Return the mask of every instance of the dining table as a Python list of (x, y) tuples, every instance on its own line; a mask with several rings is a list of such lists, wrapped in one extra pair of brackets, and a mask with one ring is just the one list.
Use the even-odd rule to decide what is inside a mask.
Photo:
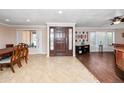
[(10, 56), (11, 56), (13, 51), (13, 47), (9, 48), (6, 48), (0, 49), (0, 60), (5, 57)]

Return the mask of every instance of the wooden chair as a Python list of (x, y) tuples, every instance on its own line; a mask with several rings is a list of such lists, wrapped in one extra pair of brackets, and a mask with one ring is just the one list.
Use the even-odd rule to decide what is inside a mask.
[(20, 56), (20, 60), (25, 60), (25, 61), (27, 65), (28, 57), (29, 50), (28, 49), (28, 45), (23, 43), (18, 44), (21, 46)]
[(14, 44), (6, 44), (6, 48), (14, 47)]
[(23, 56), (26, 63), (27, 63), (28, 59), (29, 50), (28, 49), (28, 45), (26, 43), (24, 46), (24, 52)]
[(13, 73), (15, 73), (14, 66), (13, 68), (14, 64), (17, 64), (20, 68), (19, 57), (18, 52), (19, 52), (17, 47), (14, 47), (13, 50), (12, 56), (8, 58), (0, 60), (0, 70), (2, 71), (3, 70), (3, 66), (9, 66), (11, 69)]
[(19, 51), (15, 52), (18, 54), (15, 55), (18, 55), (18, 66), (21, 67), (22, 66), (21, 61), (20, 54), (21, 56), (21, 48), (22, 50), (21, 45), (17, 45), (17, 50)]

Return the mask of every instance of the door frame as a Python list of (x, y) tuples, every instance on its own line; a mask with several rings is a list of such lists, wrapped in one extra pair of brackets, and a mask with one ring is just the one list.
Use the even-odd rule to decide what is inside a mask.
[[(69, 48), (69, 35), (70, 37), (69, 33), (69, 29), (72, 29), (72, 33), (71, 36), (73, 37), (73, 29), (72, 27), (62, 27), (56, 26), (58, 27), (53, 26), (55, 27), (52, 26), (48, 28), (50, 29), (54, 29), (54, 35), (55, 36), (56, 32), (57, 32), (57, 29), (61, 29), (63, 33), (63, 29), (64, 29), (65, 37), (65, 43), (64, 41), (65, 45), (65, 53), (58, 53), (58, 55), (57, 55), (57, 51), (55, 50), (57, 50), (56, 45), (56, 39), (54, 38), (54, 48), (56, 49), (53, 50), (50, 49), (50, 46), (51, 42), (49, 37), (49, 50), (50, 56), (68, 56), (72, 56), (73, 54), (73, 39), (72, 37), (71, 45), (72, 43), (72, 48), (70, 51)], [(50, 33), (49, 36), (50, 38)]]
[(49, 29), (51, 26), (55, 26), (58, 27), (56, 26), (61, 27), (72, 27), (73, 29), (73, 56), (75, 56), (75, 23), (47, 23), (47, 57), (51, 56), (50, 55), (49, 48)]

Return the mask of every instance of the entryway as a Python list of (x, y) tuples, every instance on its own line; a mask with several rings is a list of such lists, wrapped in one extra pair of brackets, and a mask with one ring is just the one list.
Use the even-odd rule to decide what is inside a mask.
[(73, 54), (73, 28), (71, 27), (50, 27), (49, 30), (49, 48), (50, 56), (72, 56)]

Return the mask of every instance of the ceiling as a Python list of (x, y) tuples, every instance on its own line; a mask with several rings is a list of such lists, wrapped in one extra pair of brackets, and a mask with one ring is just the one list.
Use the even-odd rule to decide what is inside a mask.
[[(62, 12), (62, 14), (60, 14), (58, 13), (59, 9), (0, 9), (0, 23), (2, 23), (10, 25), (44, 25), (48, 22), (71, 22), (76, 23), (77, 26), (90, 27), (105, 27), (112, 26), (111, 23), (110, 19), (111, 19), (116, 16), (124, 15), (124, 10), (120, 9), (60, 9)], [(116, 26), (123, 26), (124, 28), (124, 23), (122, 23), (118, 25), (113, 25)], [(9, 19), (11, 21), (7, 22), (5, 21), (5, 19)], [(26, 22), (27, 19), (31, 20), (29, 21), (31, 22)]]

